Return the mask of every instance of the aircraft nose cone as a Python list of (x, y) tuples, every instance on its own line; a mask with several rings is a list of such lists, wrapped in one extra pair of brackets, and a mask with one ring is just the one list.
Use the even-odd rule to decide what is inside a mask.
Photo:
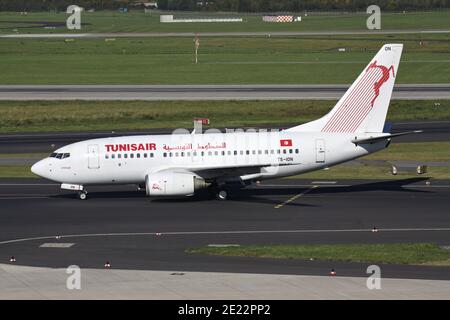
[(44, 165), (42, 160), (36, 163), (31, 167), (31, 171), (32, 173), (41, 177), (43, 177), (44, 173)]

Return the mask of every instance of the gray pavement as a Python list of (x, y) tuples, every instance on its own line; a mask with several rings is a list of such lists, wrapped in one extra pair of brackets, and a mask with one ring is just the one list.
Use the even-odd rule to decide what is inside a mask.
[[(0, 179), (0, 262), (8, 263), (10, 256), (16, 256), (16, 265), (62, 268), (75, 264), (83, 268), (102, 269), (106, 261), (110, 261), (113, 269), (197, 272), (243, 273), (327, 276), (332, 268), (344, 277), (365, 277), (368, 264), (343, 262), (267, 259), (214, 256), (186, 253), (186, 248), (222, 244), (259, 245), (266, 244), (393, 243), (433, 242), (443, 246), (450, 246), (450, 217), (447, 213), (450, 182), (429, 180), (420, 177), (390, 181), (358, 180), (348, 181), (324, 180), (314, 181), (291, 179), (269, 181), (244, 189), (230, 189), (231, 201), (222, 202), (210, 199), (206, 191), (193, 198), (169, 200), (151, 200), (133, 186), (88, 187), (89, 197), (87, 201), (77, 200), (74, 193), (60, 190), (59, 185), (36, 179)], [(383, 278), (394, 278), (438, 280), (450, 280), (450, 267), (381, 264)], [(380, 229), (378, 233), (371, 232), (374, 226)]]
[(0, 264), (0, 300), (11, 299), (93, 299), (165, 299), (188, 300), (197, 299), (204, 300), (227, 299), (263, 300), (320, 299), (450, 299), (450, 281), (389, 279), (381, 279), (381, 290), (368, 290), (365, 278), (343, 277), (327, 277), (283, 275), (237, 274), (226, 273), (153, 271), (81, 269), (81, 290), (68, 290), (66, 286), (68, 275), (65, 269), (58, 269), (27, 267)]
[[(174, 100), (295, 100), (306, 99), (335, 100), (340, 98), (348, 88), (348, 85), (0, 85), (0, 100), (15, 100), (19, 101), (36, 100), (143, 100), (153, 101)], [(395, 86), (392, 99), (415, 100), (431, 100), (450, 99), (450, 84), (415, 84), (407, 85), (401, 84)]]
[(110, 33), (45, 33), (23, 34), (16, 33), (12, 34), (0, 34), (0, 38), (16, 38), (20, 39), (35, 38), (118, 38), (134, 38), (157, 37), (193, 37), (197, 36), (204, 37), (240, 37), (295, 36), (321, 36), (344, 35), (380, 35), (403, 34), (443, 34), (450, 33), (450, 29), (430, 29), (426, 30), (420, 29), (410, 29), (406, 30), (379, 30), (333, 31), (302, 31), (256, 32), (158, 32)]

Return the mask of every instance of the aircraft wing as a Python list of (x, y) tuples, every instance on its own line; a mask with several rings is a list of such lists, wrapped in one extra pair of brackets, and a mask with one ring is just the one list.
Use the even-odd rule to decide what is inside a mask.
[(265, 167), (275, 167), (287, 165), (294, 165), (298, 163), (284, 164), (265, 163), (256, 165), (253, 164), (249, 165), (225, 165), (221, 164), (210, 166), (181, 166), (167, 167), (157, 171), (163, 171), (168, 170), (175, 171), (180, 170), (195, 173), (204, 178), (233, 177), (239, 177), (244, 175), (257, 174), (261, 173), (261, 169)]
[(190, 168), (187, 170), (194, 172), (199, 175), (205, 178), (230, 177), (237, 177), (250, 174), (256, 174), (261, 172), (261, 168), (271, 166), (271, 164), (262, 164), (260, 165), (238, 165), (216, 166), (197, 168)]
[(352, 140), (352, 143), (359, 144), (368, 144), (386, 140), (389, 140), (393, 138), (405, 135), (419, 133), (424, 132), (421, 130), (415, 130), (417, 131), (412, 131), (399, 133), (393, 134), (388, 134), (374, 137), (364, 138), (359, 139), (357, 138)]

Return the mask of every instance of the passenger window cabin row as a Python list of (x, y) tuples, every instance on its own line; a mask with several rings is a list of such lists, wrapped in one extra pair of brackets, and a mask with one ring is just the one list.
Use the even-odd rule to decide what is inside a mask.
[(123, 154), (119, 153), (117, 154), (113, 153), (111, 154), (105, 154), (105, 159), (122, 159), (132, 158), (130, 159), (137, 158), (146, 158), (152, 158), (154, 157), (154, 153), (135, 153), (137, 154), (131, 153), (129, 154), (125, 153)]
[[(164, 152), (163, 157), (192, 157), (202, 156), (200, 157), (209, 156), (226, 156), (224, 155), (232, 156), (232, 155), (236, 156), (241, 155), (241, 156), (248, 155), (272, 155), (279, 154), (277, 155), (286, 154), (299, 154), (299, 149), (266, 149), (264, 150), (252, 150), (216, 151), (210, 151), (176, 152)], [(154, 153), (123, 153), (125, 154), (117, 153), (118, 154), (113, 153), (109, 154), (105, 154), (105, 159), (118, 159), (149, 158), (154, 158)]]

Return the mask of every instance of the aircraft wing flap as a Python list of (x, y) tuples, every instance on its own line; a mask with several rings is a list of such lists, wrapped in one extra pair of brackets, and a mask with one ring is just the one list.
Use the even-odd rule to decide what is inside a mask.
[(204, 178), (231, 177), (237, 177), (245, 175), (261, 173), (261, 169), (265, 167), (278, 166), (283, 166), (283, 164), (271, 163), (265, 163), (256, 165), (252, 164), (246, 165), (225, 165), (203, 166), (181, 166), (161, 168), (157, 171), (174, 170), (181, 170), (190, 172), (195, 173)]
[(198, 168), (193, 168), (189, 169), (189, 170), (198, 174), (205, 177), (224, 177), (229, 176), (236, 177), (244, 175), (260, 173), (261, 172), (261, 168), (266, 167), (271, 165), (269, 163), (264, 165), (260, 165), (238, 166), (224, 166), (220, 167)]

